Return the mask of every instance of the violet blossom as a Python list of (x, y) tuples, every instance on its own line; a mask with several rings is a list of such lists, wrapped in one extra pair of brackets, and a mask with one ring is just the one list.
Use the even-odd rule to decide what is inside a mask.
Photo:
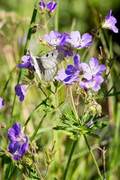
[(55, 47), (59, 46), (63, 46), (65, 41), (65, 34), (60, 33), (56, 31), (51, 31), (50, 33), (45, 35), (43, 39), (50, 45)]
[(15, 87), (15, 92), (17, 96), (18, 96), (20, 101), (22, 102), (24, 99), (26, 94), (27, 86), (23, 84), (17, 84)]
[(96, 76), (89, 80), (84, 79), (81, 81), (80, 82), (80, 87), (86, 90), (91, 89), (94, 91), (98, 91), (101, 87), (101, 83), (102, 84), (104, 80), (102, 76), (100, 75), (96, 75)]
[(80, 87), (84, 88), (85, 89), (93, 89), (93, 91), (97, 91), (101, 88), (100, 87), (104, 80), (102, 76), (102, 74), (106, 69), (105, 65), (101, 64), (100, 66), (98, 60), (98, 59), (93, 57), (93, 58), (90, 59), (89, 64), (83, 63), (81, 63), (81, 67), (83, 72), (83, 78), (80, 82)]
[(87, 63), (81, 63), (83, 73), (83, 77), (88, 80), (89, 80), (93, 79), (91, 78), (97, 75), (101, 75), (102, 73), (103, 72), (104, 72), (106, 68), (105, 65), (101, 64), (100, 66), (98, 60), (99, 59), (92, 57), (87, 65)]
[(10, 141), (8, 146), (8, 150), (11, 154), (14, 160), (20, 160), (23, 156), (28, 150), (29, 145), (28, 138), (23, 132), (23, 131), (20, 124), (18, 123), (14, 123), (12, 127), (8, 129), (8, 137), (9, 141)]
[(45, 4), (44, 0), (42, 0), (39, 2), (39, 6), (41, 10), (44, 10), (46, 7), (46, 2)]
[(56, 48), (60, 54), (62, 54), (63, 57), (72, 56), (73, 56), (73, 48), (71, 46), (67, 41), (69, 38), (69, 34), (67, 33), (62, 33), (55, 31), (51, 31), (50, 33), (45, 35), (43, 39), (50, 45), (54, 47), (56, 47)]
[(110, 10), (108, 14), (105, 18), (105, 20), (102, 25), (103, 28), (109, 29), (113, 31), (114, 33), (118, 33), (118, 28), (116, 27), (117, 19), (113, 16), (112, 15), (112, 10)]
[(32, 57), (29, 55), (24, 55), (21, 59), (22, 61), (19, 65), (18, 63), (18, 67), (21, 68), (32, 69), (33, 68), (32, 61)]
[(0, 97), (0, 108), (1, 110), (4, 106), (4, 101), (2, 97)]
[(54, 1), (49, 1), (47, 4), (47, 10), (50, 12), (54, 12), (55, 8), (56, 10), (57, 3)]
[(39, 2), (39, 6), (42, 11), (45, 10), (46, 10), (51, 13), (54, 12), (57, 6), (57, 3), (56, 2), (52, 0), (47, 3), (43, 0), (42, 0)]

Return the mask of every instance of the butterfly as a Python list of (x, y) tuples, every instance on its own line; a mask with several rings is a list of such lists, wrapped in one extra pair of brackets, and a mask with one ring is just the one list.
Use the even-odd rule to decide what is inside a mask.
[(46, 81), (50, 81), (54, 80), (54, 78), (57, 73), (58, 69), (58, 65), (64, 58), (63, 54), (58, 52), (58, 50), (54, 49), (56, 50), (53, 50), (42, 56), (35, 56), (31, 55), (33, 63), (33, 64), (35, 71), (39, 77), (41, 79)]

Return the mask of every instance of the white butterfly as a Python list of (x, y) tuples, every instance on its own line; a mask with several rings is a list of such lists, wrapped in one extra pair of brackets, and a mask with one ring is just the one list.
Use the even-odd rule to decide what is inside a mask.
[(40, 57), (38, 56), (34, 57), (36, 56), (31, 55), (33, 63), (33, 65), (37, 74), (38, 74), (39, 78), (45, 80), (45, 81), (49, 81), (53, 80), (57, 72), (58, 68), (58, 63), (62, 61), (60, 60), (63, 60), (64, 57), (63, 54), (59, 53), (58, 50), (54, 50), (52, 51), (51, 51), (44, 55)]

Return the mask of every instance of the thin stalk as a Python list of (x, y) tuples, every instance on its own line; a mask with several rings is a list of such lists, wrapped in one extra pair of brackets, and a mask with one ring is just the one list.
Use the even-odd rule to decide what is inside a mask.
[(77, 120), (79, 119), (79, 118), (75, 105), (73, 96), (72, 91), (72, 87), (70, 87), (70, 95), (71, 103), (73, 108), (74, 114)]
[(40, 85), (39, 88), (45, 96), (47, 98), (48, 97), (46, 93)]
[(103, 46), (106, 54), (109, 59), (110, 53), (111, 52), (109, 52), (107, 44), (105, 38), (103, 31), (104, 30), (100, 30), (100, 38)]
[[(36, 4), (37, 1), (36, 0), (34, 7), (31, 19), (28, 31), (26, 43), (24, 49), (24, 54), (26, 54), (29, 41), (30, 41), (32, 33), (32, 29), (31, 25), (34, 23), (35, 23), (37, 13)], [(16, 94), (15, 92), (14, 96), (12, 108), (11, 113), (11, 118), (13, 115), (15, 104), (16, 98)], [(22, 69), (21, 68), (18, 75), (17, 84), (19, 84), (21, 77), (22, 73)]]
[(3, 85), (3, 89), (1, 95), (2, 97), (7, 89), (9, 83), (12, 77), (12, 73), (13, 73), (16, 67), (14, 67), (10, 73), (9, 77), (5, 83), (4, 87)]
[(56, 10), (55, 19), (55, 23), (54, 21), (55, 25), (55, 31), (58, 31), (59, 27), (58, 19), (59, 15), (59, 6), (60, 0), (59, 1), (59, 2), (57, 6), (58, 6)]
[(24, 127), (25, 129), (28, 123), (32, 117), (33, 113), (38, 110), (43, 103), (44, 100), (45, 102), (48, 98), (49, 100), (49, 97), (43, 100), (42, 101), (42, 102), (39, 103), (30, 114), (26, 121), (24, 125)]
[[(66, 179), (70, 164), (74, 151), (77, 143), (77, 140), (73, 142), (72, 146), (68, 159), (64, 173), (63, 178), (63, 180), (65, 180)], [(70, 87), (70, 96), (71, 102), (73, 109), (76, 119), (77, 121), (79, 119), (78, 115), (74, 102), (72, 91), (72, 87)]]
[(72, 157), (73, 154), (77, 143), (77, 140), (73, 142), (71, 150), (69, 156), (66, 166), (63, 177), (63, 180), (65, 180), (67, 176), (68, 171)]
[(103, 180), (103, 179), (102, 175), (98, 166), (98, 164), (93, 153), (91, 148), (89, 144), (86, 136), (84, 134), (83, 137), (84, 135), (84, 139), (86, 143), (86, 144), (91, 155), (97, 170), (99, 176), (101, 180)]
[(32, 29), (31, 25), (35, 23), (37, 14), (36, 1), (35, 3), (32, 15), (29, 27), (28, 31), (27, 38), (24, 49), (24, 54), (26, 54), (28, 45), (31, 38), (32, 33)]
[(41, 125), (47, 114), (44, 114), (44, 115), (41, 119), (38, 125), (33, 134), (31, 138), (31, 142), (32, 142), (37, 134), (38, 130), (40, 129)]

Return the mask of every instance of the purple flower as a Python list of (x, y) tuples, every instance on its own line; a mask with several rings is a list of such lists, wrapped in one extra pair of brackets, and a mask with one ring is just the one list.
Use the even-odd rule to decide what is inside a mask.
[(72, 31), (70, 34), (70, 38), (68, 38), (67, 42), (69, 43), (75, 48), (81, 49), (82, 48), (89, 47), (92, 43), (92, 36), (90, 34), (86, 33), (81, 36), (79, 32), (80, 31)]
[(83, 77), (88, 80), (90, 80), (97, 75), (101, 75), (102, 73), (103, 72), (104, 72), (106, 68), (105, 65), (101, 64), (103, 65), (99, 65), (98, 59), (93, 57), (93, 58), (90, 59), (89, 64), (83, 63), (81, 63), (81, 65), (83, 72)]
[(47, 3), (43, 1), (45, 0), (41, 0), (39, 3), (39, 6), (42, 11), (45, 10), (49, 11), (51, 13), (55, 11), (57, 4), (56, 2), (52, 0)]
[(14, 160), (20, 160), (23, 156), (28, 150), (29, 145), (28, 138), (23, 132), (21, 128), (21, 125), (18, 123), (14, 123), (12, 127), (8, 129), (8, 138), (10, 142), (8, 146), (8, 151), (11, 153)]
[(49, 1), (47, 4), (47, 9), (49, 12), (53, 12), (56, 8), (57, 4), (55, 1)]
[(64, 36), (60, 33), (56, 31), (51, 31), (50, 33), (45, 35), (44, 38), (45, 41), (50, 45), (55, 47), (58, 46), (63, 45), (65, 40), (65, 36)]
[(2, 97), (0, 97), (0, 108), (1, 110), (4, 106), (4, 101)]
[(105, 65), (101, 64), (103, 65), (99, 65), (98, 60), (98, 59), (93, 57), (93, 58), (90, 59), (89, 64), (83, 63), (81, 63), (81, 67), (83, 72), (83, 78), (80, 82), (80, 86), (85, 89), (94, 89), (92, 90), (97, 91), (99, 90), (101, 85), (104, 80), (102, 76), (102, 74), (106, 69)]
[(63, 81), (64, 84), (72, 84), (74, 82), (79, 80), (79, 76), (78, 78), (80, 71), (81, 68), (80, 63), (80, 57), (78, 54), (74, 56), (74, 65), (71, 64), (67, 66), (68, 67), (64, 70), (65, 69), (60, 70), (55, 78), (55, 79), (59, 81)]
[(45, 4), (44, 0), (42, 0), (39, 2), (39, 6), (41, 10), (42, 10), (46, 8), (46, 4)]
[(93, 91), (97, 91), (101, 88), (100, 87), (104, 80), (102, 76), (100, 75), (96, 75), (96, 76), (89, 80), (85, 79), (84, 78), (81, 82), (80, 80), (80, 87), (86, 90), (89, 89), (93, 89)]
[(21, 60), (23, 61), (19, 64), (18, 65), (19, 68), (23, 68), (32, 69), (33, 68), (32, 61), (32, 57), (29, 55), (24, 55)]
[(115, 17), (113, 16), (112, 15), (112, 10), (110, 10), (108, 14), (105, 18), (105, 20), (103, 24), (102, 25), (103, 28), (109, 29), (113, 31), (114, 33), (118, 33), (118, 29), (115, 24), (117, 23), (117, 21)]
[(22, 84), (17, 84), (15, 87), (15, 91), (17, 96), (18, 96), (20, 101), (22, 102), (24, 100), (26, 93), (27, 86)]

